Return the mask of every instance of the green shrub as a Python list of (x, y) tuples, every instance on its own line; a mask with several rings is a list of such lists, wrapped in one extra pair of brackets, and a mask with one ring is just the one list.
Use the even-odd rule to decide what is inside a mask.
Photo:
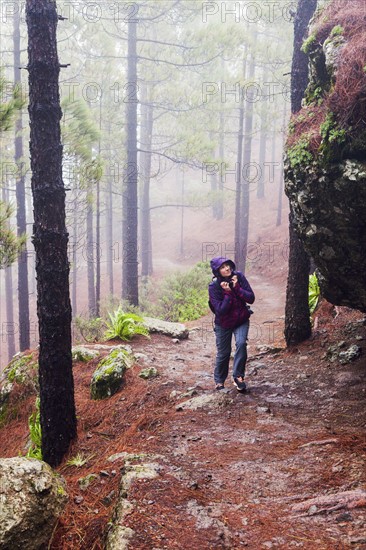
[(103, 319), (98, 317), (90, 319), (86, 319), (80, 316), (76, 316), (74, 320), (75, 326), (83, 339), (87, 342), (91, 343), (100, 341), (103, 337), (105, 329), (105, 323)]
[(120, 307), (115, 311), (109, 315), (110, 322), (107, 321), (107, 330), (104, 335), (107, 340), (118, 338), (125, 341), (130, 339), (135, 335), (139, 334), (149, 336), (149, 332), (142, 317), (134, 313), (126, 312)]
[(183, 322), (196, 319), (208, 313), (208, 284), (211, 280), (209, 263), (200, 262), (193, 268), (187, 272), (183, 273), (177, 273), (166, 278), (160, 288), (158, 294), (158, 301), (160, 309), (159, 316), (165, 320), (175, 322)]
[(31, 444), (29, 449), (26, 455), (29, 458), (36, 458), (42, 461), (42, 452), (41, 448), (42, 438), (42, 434), (40, 422), (40, 400), (37, 396), (36, 403), (36, 411), (31, 414), (28, 420), (28, 424), (29, 428)]
[(309, 282), (308, 299), (310, 314), (311, 314), (315, 311), (320, 295), (320, 290), (317, 278), (315, 274), (313, 274), (309, 276)]

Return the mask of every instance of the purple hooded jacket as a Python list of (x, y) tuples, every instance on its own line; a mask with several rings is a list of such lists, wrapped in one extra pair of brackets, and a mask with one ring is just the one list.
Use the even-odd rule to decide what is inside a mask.
[[(210, 263), (213, 274), (215, 278), (209, 285), (209, 299), (215, 310), (215, 323), (223, 328), (233, 329), (241, 325), (249, 318), (250, 314), (246, 305), (254, 302), (255, 298), (254, 294), (246, 278), (240, 271), (236, 271), (236, 267), (234, 262), (224, 257), (217, 257), (212, 259)], [(238, 284), (231, 290), (225, 290), (220, 286), (221, 282), (230, 280), (233, 275), (237, 275), (238, 279)], [(224, 278), (219, 274), (219, 269), (223, 263), (228, 263), (232, 268), (232, 274), (230, 278)]]

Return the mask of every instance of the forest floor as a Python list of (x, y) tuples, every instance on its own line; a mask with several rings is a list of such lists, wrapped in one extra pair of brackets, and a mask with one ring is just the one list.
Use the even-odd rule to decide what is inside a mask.
[[(248, 392), (241, 395), (227, 380), (225, 391), (215, 392), (212, 376), (215, 348), (211, 316), (187, 324), (191, 331), (188, 339), (177, 342), (166, 336), (138, 337), (130, 343), (138, 361), (127, 373), (124, 387), (108, 400), (94, 402), (89, 397), (90, 379), (98, 360), (75, 364), (74, 371), (79, 435), (64, 462), (58, 469), (68, 482), (69, 502), (56, 527), (50, 549), (101, 549), (118, 500), (121, 478), (124, 482), (125, 527), (130, 550), (177, 549), (181, 550), (295, 548), (314, 550), (366, 549), (366, 355), (346, 365), (334, 359), (334, 351), (346, 350), (352, 343), (364, 348), (366, 333), (364, 315), (346, 308), (335, 308), (323, 301), (318, 311), (312, 338), (291, 351), (284, 349), (280, 301), (272, 303), (271, 318), (267, 320), (265, 302), (276, 296), (276, 288), (266, 287), (254, 274), (251, 280), (258, 295), (250, 333), (247, 373)], [(0, 456), (15, 456), (24, 449), (28, 437), (27, 418), (35, 397), (30, 395), (16, 418), (0, 431)], [(147, 381), (139, 377), (140, 369), (151, 366), (157, 368), (158, 376)], [(81, 452), (87, 462), (80, 467), (67, 465), (66, 460)], [(85, 489), (79, 481), (90, 474), (96, 474)]]

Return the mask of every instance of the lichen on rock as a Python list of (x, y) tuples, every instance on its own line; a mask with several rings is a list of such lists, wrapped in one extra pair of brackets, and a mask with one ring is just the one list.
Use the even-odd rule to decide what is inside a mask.
[(34, 459), (16, 457), (5, 459), (0, 459), (0, 479), (1, 495), (0, 518), (0, 548), (9, 549), (21, 548), (25, 550), (36, 550), (47, 546), (50, 539), (56, 522), (68, 499), (64, 480), (59, 476), (44, 462)]

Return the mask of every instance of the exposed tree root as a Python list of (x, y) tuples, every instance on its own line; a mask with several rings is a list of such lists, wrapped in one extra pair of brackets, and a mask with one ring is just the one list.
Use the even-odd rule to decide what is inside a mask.
[(298, 517), (308, 516), (335, 511), (341, 509), (352, 509), (360, 507), (366, 507), (366, 491), (360, 490), (355, 490), (351, 491), (346, 491), (334, 494), (322, 496), (307, 500), (297, 504), (292, 507), (292, 512), (298, 513), (301, 512), (305, 512), (305, 514), (300, 514)]

